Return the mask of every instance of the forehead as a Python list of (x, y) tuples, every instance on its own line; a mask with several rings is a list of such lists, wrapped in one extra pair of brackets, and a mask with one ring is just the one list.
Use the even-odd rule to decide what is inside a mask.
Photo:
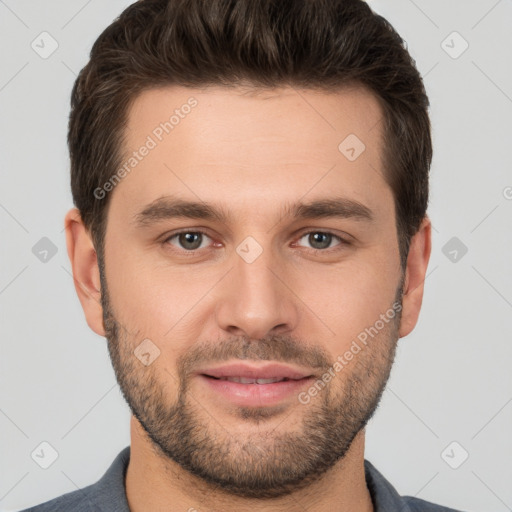
[(130, 211), (167, 194), (214, 203), (216, 199), (248, 213), (278, 203), (290, 203), (300, 197), (307, 198), (343, 195), (373, 205), (372, 210), (390, 211), (385, 202), (393, 201), (391, 192), (384, 179), (381, 160), (382, 138), (382, 111), (376, 96), (361, 87), (353, 87), (330, 93), (287, 87), (257, 91), (239, 88), (211, 87), (201, 89), (173, 86), (144, 91), (133, 102), (128, 113), (123, 150), (122, 163), (127, 171), (114, 191), (116, 196)]

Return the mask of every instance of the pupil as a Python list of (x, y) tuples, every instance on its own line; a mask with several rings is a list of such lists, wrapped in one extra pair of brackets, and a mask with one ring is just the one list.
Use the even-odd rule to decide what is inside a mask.
[[(315, 247), (318, 249), (325, 248), (329, 247), (331, 239), (331, 235), (330, 235), (326, 233), (314, 233), (310, 234), (310, 242), (314, 247), (316, 243), (320, 245), (320, 247)], [(323, 238), (323, 243), (322, 241)]]
[(201, 245), (200, 240), (200, 234), (198, 233), (183, 233), (179, 235), (181, 245), (189, 249), (196, 249)]

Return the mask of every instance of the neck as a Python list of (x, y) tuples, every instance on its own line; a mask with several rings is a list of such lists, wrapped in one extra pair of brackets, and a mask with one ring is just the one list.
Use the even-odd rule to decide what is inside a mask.
[(280, 511), (307, 512), (374, 512), (371, 497), (366, 484), (364, 468), (364, 429), (358, 433), (345, 457), (319, 479), (308, 487), (283, 497), (270, 499), (252, 499), (242, 498), (228, 494), (186, 471), (180, 466), (160, 453), (154, 446), (137, 420), (132, 415), (131, 422), (131, 440), (130, 459), (126, 475), (126, 493), (131, 512), (141, 512), (149, 510), (165, 510), (169, 512), (200, 510), (206, 512), (222, 510), (226, 512), (242, 511), (261, 512)]

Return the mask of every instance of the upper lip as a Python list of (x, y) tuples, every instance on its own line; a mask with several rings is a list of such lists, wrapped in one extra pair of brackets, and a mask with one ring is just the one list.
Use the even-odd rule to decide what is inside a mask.
[(309, 372), (287, 365), (275, 363), (266, 364), (262, 366), (251, 365), (244, 363), (232, 363), (216, 367), (204, 369), (197, 373), (217, 378), (228, 377), (238, 377), (259, 379), (278, 378), (286, 378), (296, 380), (313, 376)]

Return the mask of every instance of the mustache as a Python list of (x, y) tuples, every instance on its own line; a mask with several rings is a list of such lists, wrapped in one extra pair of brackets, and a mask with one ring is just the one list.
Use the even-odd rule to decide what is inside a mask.
[(287, 363), (292, 363), (302, 366), (321, 370), (328, 369), (331, 363), (329, 353), (321, 347), (297, 339), (291, 336), (271, 336), (256, 340), (245, 337), (234, 337), (215, 342), (200, 342), (178, 358), (177, 363), (182, 375), (190, 374), (198, 367), (210, 363), (217, 363), (235, 360), (276, 361)]

